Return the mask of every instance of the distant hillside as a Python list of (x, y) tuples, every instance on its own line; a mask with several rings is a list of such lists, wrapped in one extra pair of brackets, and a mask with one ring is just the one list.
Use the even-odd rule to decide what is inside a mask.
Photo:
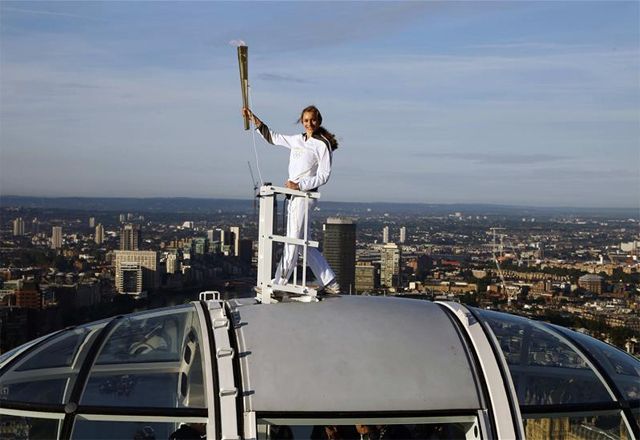
[(204, 213), (215, 212), (219, 210), (237, 212), (251, 211), (253, 207), (252, 200), (224, 199), (169, 198), (114, 198), (92, 197), (64, 197), (56, 198), (12, 196), (0, 196), (0, 207), (15, 207), (74, 210), (134, 212), (167, 212)]
[[(214, 213), (218, 212), (253, 213), (254, 201), (250, 199), (167, 198), (115, 198), (93, 197), (29, 197), (8, 195), (0, 197), (0, 208), (29, 208), (115, 212), (162, 213)], [(530, 217), (543, 216), (578, 216), (594, 218), (638, 218), (638, 210), (631, 208), (565, 208), (531, 207), (482, 204), (436, 204), (337, 202), (322, 201), (319, 207), (324, 213), (350, 215), (361, 215), (365, 214), (378, 215), (386, 213), (395, 214), (424, 215), (445, 215), (460, 211), (465, 215), (497, 215)]]

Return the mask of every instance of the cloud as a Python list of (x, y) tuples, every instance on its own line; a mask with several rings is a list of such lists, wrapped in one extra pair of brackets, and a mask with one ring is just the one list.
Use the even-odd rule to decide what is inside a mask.
[(429, 153), (417, 153), (416, 156), (420, 156), (434, 158), (438, 158), (468, 161), (482, 165), (494, 165), (498, 164), (519, 165), (527, 165), (557, 162), (572, 159), (572, 157), (559, 155), (539, 153), (529, 154), (499, 153), (464, 153), (433, 152)]
[(70, 13), (63, 12), (59, 12), (47, 10), (24, 8), (20, 7), (6, 6), (1, 6), (0, 9), (5, 12), (15, 12), (24, 14), (35, 15), (43, 15), (57, 17), (73, 18), (78, 19), (96, 21), (103, 21), (103, 20), (93, 17)]
[(465, 48), (472, 49), (503, 50), (542, 50), (546, 52), (551, 51), (569, 51), (573, 52), (577, 51), (594, 50), (598, 50), (598, 46), (591, 44), (565, 44), (545, 42), (535, 42), (513, 41), (514, 42), (478, 44), (468, 45)]
[(278, 20), (262, 20), (253, 24), (250, 28), (244, 27), (227, 31), (219, 41), (225, 41), (240, 33), (248, 42), (255, 41), (262, 52), (274, 50), (279, 52), (315, 49), (349, 44), (374, 38), (382, 38), (386, 35), (403, 29), (406, 25), (439, 9), (449, 7), (445, 4), (432, 2), (372, 2), (365, 4), (358, 2), (347, 2), (313, 3), (309, 2), (287, 3), (286, 8), (281, 10), (272, 3), (262, 4), (258, 2), (251, 8), (259, 15), (262, 8), (269, 9), (268, 14), (278, 16)]
[(258, 79), (268, 81), (282, 82), (305, 83), (310, 83), (310, 81), (291, 75), (286, 74), (268, 73), (262, 73), (256, 76)]

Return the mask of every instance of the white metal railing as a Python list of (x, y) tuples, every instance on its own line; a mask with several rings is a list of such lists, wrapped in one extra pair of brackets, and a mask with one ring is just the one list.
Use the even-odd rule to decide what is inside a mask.
[[(257, 299), (266, 304), (274, 302), (273, 292), (285, 292), (299, 295), (298, 300), (307, 302), (312, 300), (318, 295), (316, 290), (306, 286), (306, 275), (307, 253), (309, 247), (317, 248), (320, 244), (316, 241), (310, 241), (307, 236), (309, 212), (309, 201), (320, 197), (320, 192), (307, 192), (269, 185), (263, 185), (260, 189), (259, 235), (258, 252)], [(275, 234), (274, 228), (276, 224), (276, 199), (278, 195), (304, 198), (305, 208), (303, 234), (303, 238), (293, 238)], [(301, 284), (297, 284), (297, 263), (294, 267), (293, 282), (281, 285), (272, 283), (273, 275), (273, 242), (300, 246), (302, 250), (302, 277)]]

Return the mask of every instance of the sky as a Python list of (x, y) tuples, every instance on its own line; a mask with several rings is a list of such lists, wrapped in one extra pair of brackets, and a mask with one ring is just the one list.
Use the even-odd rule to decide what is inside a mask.
[(251, 198), (253, 187), (248, 161), (257, 179), (282, 185), (286, 177), (288, 150), (270, 145), (243, 128), (237, 54), (231, 40), (243, 40), (248, 46), (252, 109), (274, 130), (288, 135), (304, 131), (295, 123), (301, 109), (312, 103), (321, 109), (325, 127), (340, 139), (329, 183), (320, 189), (324, 200), (339, 201), (443, 203), (482, 203), (536, 206), (600, 207), (640, 207), (640, 3), (635, 1), (387, 2), (34, 2), (0, 1), (0, 194), (34, 196), (169, 197)]

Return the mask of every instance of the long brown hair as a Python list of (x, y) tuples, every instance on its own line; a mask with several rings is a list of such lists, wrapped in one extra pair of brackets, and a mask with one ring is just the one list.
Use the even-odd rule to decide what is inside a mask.
[(315, 106), (311, 105), (303, 109), (301, 113), (300, 117), (297, 122), (302, 124), (303, 117), (306, 112), (313, 112), (318, 122), (319, 126), (314, 132), (326, 138), (329, 142), (332, 151), (338, 148), (338, 142), (334, 134), (328, 131), (326, 128), (322, 127), (322, 116), (319, 110)]

